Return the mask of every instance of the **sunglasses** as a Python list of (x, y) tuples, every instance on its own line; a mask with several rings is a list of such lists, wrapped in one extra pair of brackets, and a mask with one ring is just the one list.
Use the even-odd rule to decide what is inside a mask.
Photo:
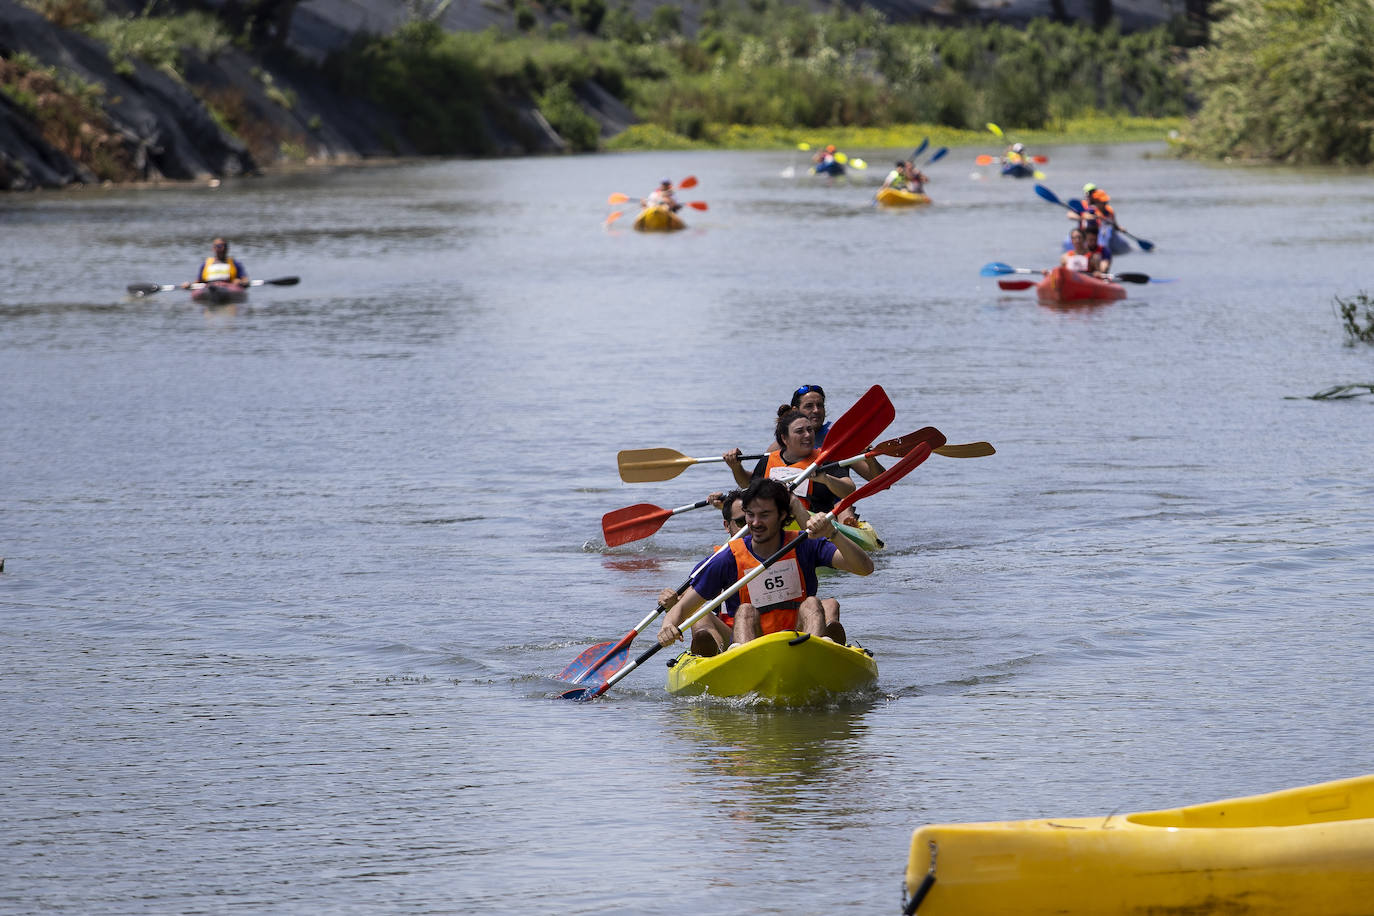
[(815, 392), (824, 396), (824, 392), (820, 385), (803, 385), (794, 392), (797, 397), (801, 396), (811, 392)]

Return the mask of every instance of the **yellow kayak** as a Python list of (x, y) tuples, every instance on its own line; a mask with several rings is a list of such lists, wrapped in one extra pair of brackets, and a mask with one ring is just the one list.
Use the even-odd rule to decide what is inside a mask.
[(918, 193), (906, 190), (893, 188), (882, 188), (877, 193), (876, 198), (878, 205), (904, 207), (926, 205), (931, 203), (929, 196), (923, 193)]
[(684, 229), (685, 224), (678, 215), (666, 206), (655, 206), (642, 209), (633, 222), (633, 228), (638, 231), (672, 231)]
[(1229, 916), (1344, 916), (1374, 912), (1374, 774), (1271, 793), (1154, 812), (1077, 818), (923, 826), (914, 833), (906, 872), (907, 914), (996, 914), (1082, 916), (1116, 914), (1225, 914)]
[(769, 634), (711, 657), (702, 657), (685, 652), (672, 662), (668, 670), (667, 691), (676, 696), (754, 697), (779, 705), (802, 705), (834, 699), (838, 695), (869, 689), (877, 683), (878, 671), (871, 653), (853, 642), (845, 647), (825, 638), (813, 637), (788, 630)]

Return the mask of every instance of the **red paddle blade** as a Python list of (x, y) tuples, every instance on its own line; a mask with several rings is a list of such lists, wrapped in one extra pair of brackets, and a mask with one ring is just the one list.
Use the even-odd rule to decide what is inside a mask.
[(688, 176), (681, 181), (676, 187), (679, 189), (689, 189), (696, 186), (699, 182), (695, 176)]
[(707, 203), (702, 201), (693, 201), (687, 202), (687, 206), (700, 211), (705, 211), (709, 209)]
[(1004, 290), (1024, 290), (1032, 287), (1036, 285), (1035, 281), (1027, 280), (1011, 280), (1003, 279), (998, 281), (999, 287)]
[(976, 157), (975, 164), (982, 166), (991, 164), (994, 160), (992, 156), (984, 154)]
[(594, 645), (585, 650), (558, 675), (559, 679), (575, 684), (586, 684), (598, 687), (604, 685), (605, 681), (623, 666), (628, 659), (629, 643), (623, 640), (625, 644), (616, 649), (617, 643), (605, 642)]
[(671, 511), (649, 504), (639, 504), (607, 513), (603, 517), (602, 524), (604, 540), (609, 548), (652, 536), (672, 514)]
[(831, 515), (837, 515), (857, 501), (887, 489), (928, 458), (932, 452), (930, 446), (924, 443), (919, 445), (898, 462), (878, 476), (839, 501), (831, 511)]
[(623, 215), (623, 211), (614, 211), (608, 216), (604, 222), (604, 224), (608, 226)]
[(1046, 156), (1041, 155), (1031, 156), (1032, 161), (1038, 164), (1047, 164), (1049, 160)]
[(882, 387), (875, 384), (853, 406), (834, 422), (826, 438), (825, 443), (815, 458), (816, 463), (823, 464), (836, 458), (841, 459), (865, 453), (868, 445), (895, 419), (895, 410)]

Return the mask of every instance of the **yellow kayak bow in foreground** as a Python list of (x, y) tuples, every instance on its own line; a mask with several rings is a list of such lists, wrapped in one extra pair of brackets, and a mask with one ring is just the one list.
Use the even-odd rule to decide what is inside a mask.
[(905, 877), (908, 899), (903, 913), (921, 916), (1015, 913), (1019, 916), (1116, 916), (1120, 914), (1222, 914), (1230, 916), (1345, 916), (1374, 912), (1374, 774), (1248, 797), (1151, 812), (1090, 817), (923, 826), (914, 833)]

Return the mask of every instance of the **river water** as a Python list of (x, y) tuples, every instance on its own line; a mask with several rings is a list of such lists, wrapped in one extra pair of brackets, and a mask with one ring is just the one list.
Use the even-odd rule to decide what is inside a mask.
[[(780, 177), (787, 154), (673, 153), (373, 166), (196, 186), (34, 194), (0, 201), (0, 612), (0, 800), (6, 812), (0, 909), (7, 912), (662, 913), (897, 913), (910, 832), (921, 823), (1128, 812), (1278, 789), (1374, 771), (1370, 610), (1374, 603), (1374, 398), (1308, 400), (1333, 385), (1374, 382), (1374, 348), (1346, 346), (1332, 297), (1374, 287), (1374, 179), (1359, 174), (1217, 167), (1169, 160), (1154, 146), (1048, 148), (1047, 184), (1066, 198), (1089, 178), (1110, 191), (1124, 225), (1158, 245), (1117, 265), (1173, 282), (1131, 286), (1125, 302), (1056, 310), (978, 276), (984, 262), (1046, 266), (1069, 222), (1024, 181), (973, 175), (974, 148), (932, 166), (934, 207), (902, 213), (868, 207), (879, 170), (843, 186)], [(822, 581), (881, 668), (878, 694), (811, 711), (677, 700), (664, 693), (662, 654), (594, 704), (561, 701), (555, 674), (589, 644), (621, 637), (718, 539), (711, 511), (675, 516), (652, 539), (609, 550), (600, 543), (601, 514), (634, 503), (682, 506), (729, 482), (717, 464), (654, 485), (619, 482), (616, 451), (661, 445), (701, 456), (766, 444), (774, 408), (802, 383), (825, 385), (834, 419), (872, 384), (882, 384), (898, 411), (890, 436), (935, 424), (954, 442), (991, 440), (995, 457), (931, 460), (861, 508), (888, 542), (871, 577)], [(131, 301), (125, 284), (185, 280), (221, 233), (257, 279), (301, 275), (299, 286), (257, 288), (246, 306), (204, 310), (176, 291)], [(696, 174), (686, 233), (654, 236), (602, 225), (606, 195)], [(853, 151), (879, 164), (894, 151)]]

